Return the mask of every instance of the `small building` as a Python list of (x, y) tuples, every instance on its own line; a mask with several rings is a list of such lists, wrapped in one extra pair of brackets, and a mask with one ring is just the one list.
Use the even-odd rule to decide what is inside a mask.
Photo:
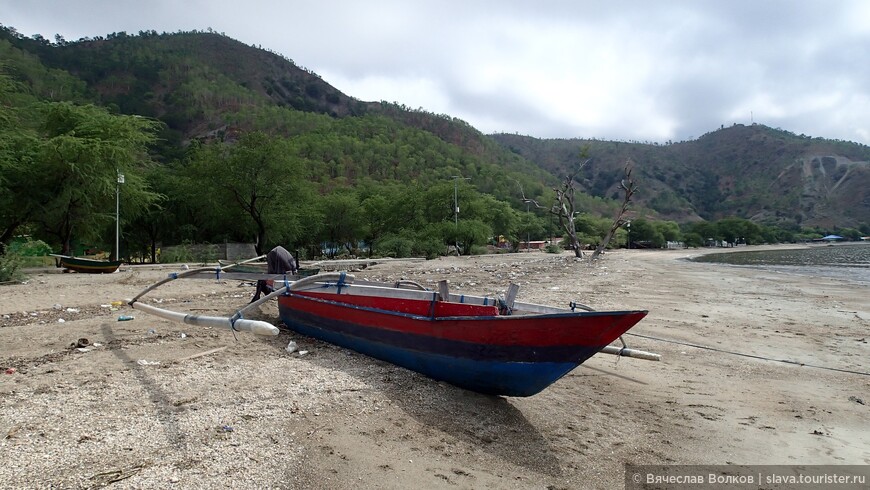
[(534, 250), (543, 250), (547, 246), (548, 242), (546, 241), (520, 241), (518, 249), (521, 250), (527, 250), (525, 249)]

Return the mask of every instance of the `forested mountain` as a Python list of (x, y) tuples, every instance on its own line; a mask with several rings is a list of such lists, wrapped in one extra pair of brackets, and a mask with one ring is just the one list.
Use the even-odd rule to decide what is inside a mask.
[(682, 222), (701, 219), (714, 220), (735, 216), (763, 223), (790, 224), (828, 227), (870, 224), (870, 147), (855, 143), (814, 138), (760, 125), (747, 126), (736, 124), (704, 135), (696, 140), (662, 145), (593, 140), (543, 140), (525, 136), (501, 134), (491, 136), (506, 148), (540, 165), (551, 173), (560, 174), (579, 158), (579, 148), (587, 147), (592, 160), (583, 170), (584, 189), (594, 195), (614, 197), (626, 160), (633, 160), (637, 179), (645, 189), (637, 194), (637, 201), (667, 218)]
[[(71, 42), (60, 39), (54, 43), (42, 38), (27, 38), (7, 29), (0, 33), (15, 48), (38, 57), (38, 63), (61, 73), (65, 72), (84, 82), (93, 101), (127, 114), (137, 114), (156, 118), (164, 122), (175, 137), (182, 140), (206, 136), (232, 122), (242, 131), (257, 123), (244, 117), (233, 119), (232, 115), (258, 107), (278, 107), (339, 117), (369, 115), (383, 115), (402, 123), (437, 135), (446, 142), (459, 145), (478, 155), (493, 146), (483, 135), (459, 119), (417, 111), (383, 102), (363, 102), (347, 96), (321, 79), (318, 75), (277, 54), (247, 45), (214, 32), (181, 32), (167, 35), (145, 30), (134, 36), (123, 32)], [(69, 100), (68, 94), (62, 91), (52, 92), (42, 90), (42, 95), (57, 100)], [(20, 73), (29, 84), (39, 84), (43, 73)], [(20, 51), (5, 49), (4, 55), (23, 56)], [(268, 125), (274, 121), (260, 121)]]
[[(15, 118), (5, 129), (6, 142), (27, 141), (29, 146), (5, 145), (9, 175), (25, 175), (23, 161), (46, 166), (52, 158), (76, 172), (93, 172), (77, 179), (99, 178), (107, 188), (117, 170), (144, 179), (159, 198), (141, 202), (127, 215), (126, 237), (150, 244), (233, 240), (256, 241), (261, 248), (277, 243), (309, 248), (316, 254), (323, 242), (339, 243), (351, 250), (364, 241), (371, 249), (377, 241), (434, 250), (439, 241), (472, 247), (500, 235), (515, 241), (522, 221), (536, 221), (534, 228), (540, 234), (551, 221), (542, 214), (520, 217), (522, 188), (526, 195), (543, 200), (555, 178), (530, 162), (506, 150), (461, 120), (380, 102), (366, 103), (347, 97), (314, 74), (277, 55), (210, 32), (116, 34), (73, 42), (25, 37), (8, 28), (0, 31), (0, 57), (9, 86), (3, 95)], [(71, 142), (95, 150), (108, 142), (84, 138), (88, 110), (59, 105), (68, 101), (80, 105), (88, 102), (120, 118), (105, 118), (100, 138), (112, 133), (107, 129), (124, 115), (145, 116), (159, 122), (149, 156), (115, 164), (93, 152), (87, 165), (72, 165), (85, 153), (60, 153), (51, 149)], [(81, 205), (97, 201), (70, 195), (65, 202), (51, 204), (60, 213), (53, 225), (39, 218), (47, 207), (39, 202), (3, 217), (3, 236), (25, 223), (32, 235), (43, 237), (65, 249), (99, 232), (74, 232), (75, 226), (60, 227), (60, 222), (89, 213)], [(10, 195), (34, 196), (17, 178), (6, 181)], [(56, 113), (66, 114), (63, 124), (53, 126), (47, 118)], [(87, 226), (111, 222), (104, 211)], [(25, 180), (31, 187), (48, 177)], [(454, 208), (461, 201), (459, 220)], [(45, 181), (42, 186), (61, 185)]]
[(116, 172), (128, 177), (121, 193), (123, 248), (131, 253), (179, 242), (255, 241), (261, 249), (279, 243), (319, 253), (324, 242), (354, 250), (360, 242), (388, 253), (434, 253), (448, 243), (468, 250), (500, 235), (516, 245), (520, 237), (542, 238), (556, 232), (551, 216), (522, 202), (523, 195), (548, 207), (553, 200), (552, 188), (580, 161), (581, 146), (593, 160), (583, 170), (579, 208), (591, 215), (612, 215), (625, 161), (631, 158), (640, 187), (632, 216), (685, 222), (734, 216), (775, 223), (857, 227), (870, 222), (869, 147), (802, 136), (761, 126), (724, 128), (689, 142), (661, 145), (591, 140), (544, 140), (514, 135), (484, 135), (460, 119), (382, 102), (357, 101), (283, 56), (233, 40), (216, 32), (120, 33), (74, 41), (25, 36), (7, 27), (0, 29), (0, 192), (0, 244), (23, 232), (64, 250), (89, 241), (105, 244), (114, 217), (105, 209), (114, 197)]

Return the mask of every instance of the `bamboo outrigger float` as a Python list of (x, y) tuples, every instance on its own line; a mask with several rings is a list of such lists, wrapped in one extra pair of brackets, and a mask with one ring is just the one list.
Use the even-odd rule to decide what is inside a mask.
[[(131, 307), (172, 321), (244, 331), (262, 335), (278, 335), (279, 329), (268, 322), (245, 319), (247, 311), (271, 299), (277, 299), (280, 318), (286, 326), (298, 332), (381, 359), (472, 391), (495, 395), (528, 396), (536, 394), (599, 352), (643, 359), (660, 360), (657, 354), (609, 345), (646, 316), (647, 311), (595, 311), (583, 305), (572, 304), (570, 308), (559, 308), (515, 301), (519, 286), (511, 284), (503, 299), (449, 293), (447, 281), (441, 281), (436, 292), (411, 281), (401, 281), (391, 284), (357, 280), (345, 272), (325, 273), (305, 277), (280, 274), (261, 274), (231, 271), (240, 263), (225, 267), (197, 269), (173, 275), (148, 288), (128, 302)], [(163, 283), (184, 277), (205, 277), (246, 280), (272, 280), (281, 288), (239, 309), (230, 317), (212, 317), (174, 312), (143, 303), (139, 299)]]

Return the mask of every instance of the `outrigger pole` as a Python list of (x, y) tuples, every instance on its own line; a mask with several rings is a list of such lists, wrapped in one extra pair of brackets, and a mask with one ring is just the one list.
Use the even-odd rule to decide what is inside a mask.
[(129, 303), (132, 308), (172, 321), (199, 326), (223, 328), (238, 331), (245, 331), (260, 335), (266, 335), (275, 336), (280, 333), (278, 328), (268, 322), (257, 320), (251, 320), (238, 317), (219, 317), (190, 314), (176, 312), (133, 301)]
[(245, 312), (285, 292), (314, 282), (334, 280), (353, 282), (353, 277), (342, 273), (330, 273), (307, 277), (294, 281), (286, 281), (284, 286), (258, 300), (239, 309), (231, 317), (219, 317), (185, 313), (173, 311), (138, 302), (139, 298), (163, 284), (184, 277), (214, 271), (218, 277), (221, 271), (231, 269), (238, 265), (262, 259), (264, 255), (223, 267), (210, 267), (193, 269), (179, 273), (175, 273), (145, 289), (134, 298), (126, 301), (129, 306), (152, 315), (176, 322), (194, 325), (229, 329), (235, 331), (245, 331), (259, 335), (277, 336), (280, 332), (277, 327), (268, 322), (242, 318)]
[(217, 317), (176, 312), (138, 302), (139, 298), (163, 284), (177, 279), (207, 271), (215, 271), (218, 278), (221, 271), (233, 268), (238, 265), (262, 259), (267, 256), (262, 255), (257, 257), (233, 264), (223, 268), (219, 266), (215, 268), (210, 267), (193, 269), (179, 273), (172, 273), (166, 278), (148, 287), (132, 299), (126, 301), (130, 307), (168, 320), (192, 325), (225, 328), (236, 331), (245, 331), (260, 335), (269, 335), (274, 336), (279, 334), (279, 329), (270, 323), (262, 321), (245, 319), (241, 317), (241, 312), (237, 311), (232, 317)]

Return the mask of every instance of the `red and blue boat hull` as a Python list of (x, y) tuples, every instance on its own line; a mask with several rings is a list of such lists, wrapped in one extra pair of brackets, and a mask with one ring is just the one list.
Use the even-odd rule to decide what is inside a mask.
[(526, 315), (499, 315), (496, 307), (466, 304), (315, 292), (295, 292), (278, 297), (281, 320), (295, 331), (416, 371), (429, 377), (480, 393), (509, 396), (528, 396), (536, 394), (578, 366), (629, 329), (646, 315), (646, 311), (595, 312), (572, 312)]

